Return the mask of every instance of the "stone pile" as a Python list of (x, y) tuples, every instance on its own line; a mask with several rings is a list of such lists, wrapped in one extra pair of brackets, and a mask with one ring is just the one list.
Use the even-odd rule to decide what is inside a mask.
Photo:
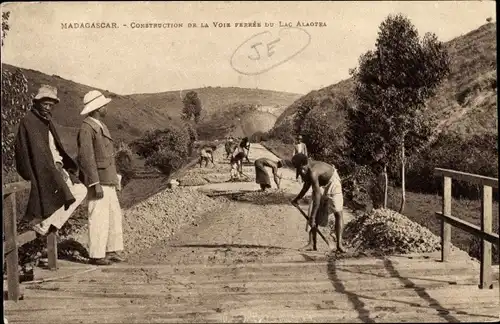
[[(167, 189), (124, 211), (123, 230), (125, 248), (124, 253), (128, 255), (137, 253), (144, 249), (149, 248), (161, 241), (167, 239), (184, 225), (189, 224), (196, 224), (197, 217), (205, 213), (222, 204), (222, 202), (210, 198), (194, 189), (179, 187), (174, 190)], [(86, 226), (73, 235), (73, 239), (79, 242), (83, 247), (88, 248), (88, 230)]]
[(352, 220), (346, 225), (344, 233), (344, 239), (346, 243), (351, 248), (357, 251), (375, 251), (383, 255), (394, 254), (428, 253), (440, 250), (440, 238), (424, 227), (412, 221), (406, 217), (392, 210), (386, 209), (376, 209), (369, 213), (366, 213)]

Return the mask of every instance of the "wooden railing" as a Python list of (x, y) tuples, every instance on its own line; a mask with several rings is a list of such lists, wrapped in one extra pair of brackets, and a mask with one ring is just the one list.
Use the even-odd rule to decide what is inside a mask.
[[(443, 177), (443, 199), (441, 212), (436, 212), (436, 216), (441, 220), (441, 257), (443, 262), (447, 261), (450, 255), (451, 237), (451, 226), (459, 228), (481, 239), (480, 272), (480, 280), (479, 287), (482, 289), (489, 288), (493, 288), (492, 281), (492, 244), (499, 246), (499, 235), (492, 233), (492, 188), (498, 188), (498, 179), (472, 174), (446, 169), (436, 168), (434, 175)], [(452, 190), (451, 192), (452, 179), (474, 183), (482, 186), (482, 198), (481, 225), (480, 227), (460, 219), (451, 215), (451, 206)]]
[[(4, 211), (3, 217), (4, 227), (4, 244), (2, 258), (2, 264), (6, 263), (7, 279), (7, 299), (17, 301), (21, 298), (18, 265), (18, 248), (23, 245), (36, 239), (36, 233), (31, 230), (19, 235), (17, 233), (17, 223), (16, 192), (30, 189), (30, 182), (21, 182), (10, 183), (3, 186), (3, 199), (9, 198), (11, 206), (11, 213), (6, 216)], [(48, 268), (52, 270), (57, 269), (57, 233), (51, 231), (47, 237)]]

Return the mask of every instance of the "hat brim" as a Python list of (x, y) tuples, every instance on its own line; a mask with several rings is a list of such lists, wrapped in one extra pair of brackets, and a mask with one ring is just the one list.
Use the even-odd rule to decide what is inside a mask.
[(110, 102), (113, 101), (109, 98), (101, 97), (103, 98), (89, 103), (90, 104), (85, 105), (84, 109), (81, 111), (80, 115), (86, 115), (105, 106), (106, 105)]
[(55, 101), (53, 102), (58, 103), (61, 101), (58, 98), (50, 96), (36, 96), (33, 100), (38, 102), (44, 100), (44, 99), (47, 100), (47, 99), (50, 100)]

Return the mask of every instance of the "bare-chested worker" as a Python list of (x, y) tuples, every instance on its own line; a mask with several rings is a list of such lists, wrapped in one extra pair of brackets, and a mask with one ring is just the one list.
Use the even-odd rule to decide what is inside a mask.
[(245, 154), (244, 152), (240, 152), (235, 155), (231, 157), (230, 166), (231, 164), (230, 176), (231, 174), (231, 180), (235, 178), (238, 178), (239, 175), (243, 175), (243, 170), (242, 165), (244, 157), (245, 159)]
[(216, 148), (215, 146), (210, 146), (212, 147), (204, 147), (200, 152), (200, 156), (199, 163), (201, 168), (202, 166), (203, 161), (205, 161), (205, 167), (207, 167), (209, 162), (210, 161), (214, 166), (213, 156), (213, 152), (214, 152)]
[[(298, 195), (292, 201), (293, 205), (298, 206), (298, 201), (303, 198), (312, 185), (312, 195), (311, 203), (309, 207), (309, 222), (311, 229), (309, 233), (309, 243), (301, 250), (311, 251), (311, 250), (317, 251), (317, 227), (320, 226), (324, 227), (328, 225), (328, 207), (332, 204), (334, 208), (335, 224), (335, 232), (337, 244), (337, 251), (342, 252), (346, 251), (343, 245), (342, 239), (343, 223), (343, 198), (340, 178), (336, 169), (333, 165), (320, 161), (315, 161), (309, 158), (304, 154), (298, 154), (292, 157), (292, 163), (299, 172), (304, 184), (302, 189)], [(324, 209), (318, 212), (323, 202)], [(331, 249), (331, 243), (328, 244)]]
[[(308, 157), (307, 147), (305, 143), (304, 144), (302, 135), (298, 135), (294, 147), (293, 155), (291, 156), (295, 156), (297, 154), (301, 153)], [(299, 180), (300, 183), (299, 176), (299, 171), (297, 168), (296, 176), (296, 180)]]
[(278, 169), (282, 167), (283, 165), (281, 161), (275, 162), (269, 159), (265, 158), (260, 158), (254, 161), (256, 177), (256, 183), (260, 185), (262, 191), (272, 187), (269, 175), (265, 167), (271, 168), (274, 177), (274, 181), (276, 184), (278, 189), (280, 188), (280, 184), (281, 178), (278, 174)]
[(234, 140), (232, 136), (230, 136), (227, 140), (225, 144), (226, 158), (230, 159), (229, 158), (230, 156), (235, 149), (237, 145), (238, 144), (234, 143)]

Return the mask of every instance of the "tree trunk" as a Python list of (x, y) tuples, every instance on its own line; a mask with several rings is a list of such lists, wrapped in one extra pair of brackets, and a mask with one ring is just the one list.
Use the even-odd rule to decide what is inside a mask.
[(402, 141), (401, 152), (401, 165), (402, 189), (401, 205), (400, 206), (399, 213), (402, 214), (404, 210), (406, 197), (405, 196), (405, 162), (406, 164), (405, 155), (405, 146), (404, 137)]
[(383, 173), (385, 182), (384, 185), (384, 208), (387, 208), (388, 192), (388, 179), (387, 170), (387, 166), (385, 163), (384, 166)]

